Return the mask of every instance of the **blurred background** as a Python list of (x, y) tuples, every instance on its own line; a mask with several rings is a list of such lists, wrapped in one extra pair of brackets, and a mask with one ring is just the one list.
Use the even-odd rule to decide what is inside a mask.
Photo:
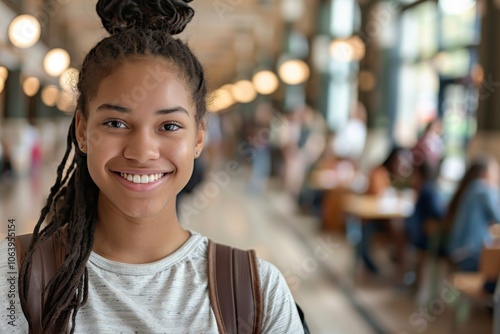
[[(183, 225), (221, 242), (244, 248), (255, 248), (261, 257), (275, 264), (283, 273), (297, 302), (303, 307), (312, 333), (498, 333), (495, 286), (500, 270), (499, 233), (494, 224), (500, 221), (498, 194), (500, 146), (500, 49), (497, 37), (500, 30), (500, 0), (201, 0), (192, 2), (197, 14), (179, 38), (187, 42), (204, 66), (211, 91), (206, 144), (189, 185), (180, 195), (178, 208)], [(95, 11), (96, 0), (0, 0), (0, 237), (6, 237), (9, 218), (16, 220), (16, 234), (30, 233), (38, 218), (66, 146), (67, 129), (74, 113), (78, 72), (84, 57), (93, 45), (107, 35)], [(486, 163), (476, 160), (477, 155), (489, 154)], [(481, 196), (484, 192), (491, 195), (486, 203)], [(482, 166), (475, 175), (473, 166)]]

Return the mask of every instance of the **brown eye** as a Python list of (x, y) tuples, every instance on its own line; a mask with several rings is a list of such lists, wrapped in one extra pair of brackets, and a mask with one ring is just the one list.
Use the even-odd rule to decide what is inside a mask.
[(122, 121), (116, 120), (109, 120), (105, 122), (102, 124), (110, 127), (113, 128), (126, 128), (126, 126)]
[(167, 123), (163, 125), (162, 124), (162, 129), (166, 131), (176, 131), (180, 129), (181, 127), (181, 125), (177, 123)]

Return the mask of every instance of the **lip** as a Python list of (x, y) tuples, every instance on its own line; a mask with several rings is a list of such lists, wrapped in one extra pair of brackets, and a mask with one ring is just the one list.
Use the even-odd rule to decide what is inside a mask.
[(141, 175), (160, 174), (160, 173), (167, 174), (171, 173), (171, 171), (161, 170), (157, 169), (159, 170), (147, 169), (148, 170), (142, 169), (126, 169), (112, 170), (110, 169), (111, 172), (116, 173), (136, 174)]
[[(110, 171), (118, 180), (122, 186), (128, 190), (136, 192), (146, 192), (151, 191), (155, 189), (165, 182), (171, 176), (172, 172), (159, 171), (151, 170), (145, 171), (147, 170), (126, 170), (128, 171), (122, 170), (124, 171)], [(161, 173), (165, 173), (162, 177), (156, 181), (152, 183), (134, 183), (127, 180), (122, 177), (119, 173), (146, 175)]]

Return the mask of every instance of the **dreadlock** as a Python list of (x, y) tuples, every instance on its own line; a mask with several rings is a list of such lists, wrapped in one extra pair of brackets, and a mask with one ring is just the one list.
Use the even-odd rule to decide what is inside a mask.
[[(20, 302), (32, 330), (27, 307), (27, 300), (34, 252), (48, 237), (63, 235), (66, 253), (65, 260), (55, 275), (47, 285), (42, 312), (42, 325), (44, 333), (74, 333), (77, 312), (88, 300), (88, 275), (86, 264), (92, 250), (94, 234), (97, 222), (97, 203), (99, 190), (89, 174), (86, 154), (79, 149), (75, 131), (75, 119), (74, 117), (68, 133), (66, 151), (57, 171), (57, 177), (33, 232), (33, 237), (20, 271), (19, 280)], [(169, 64), (183, 80), (191, 94), (193, 102), (196, 107), (196, 122), (200, 122), (206, 112), (206, 101), (207, 89), (202, 66), (186, 44), (172, 36), (183, 31), (194, 15), (194, 10), (186, 4), (193, 0), (99, 0), (96, 7), (104, 27), (112, 36), (103, 39), (89, 52), (84, 60), (79, 76), (78, 88), (79, 94), (75, 115), (80, 111), (84, 118), (88, 117), (88, 100), (95, 96), (100, 82), (119, 68), (127, 60), (143, 59), (153, 57), (161, 58)]]

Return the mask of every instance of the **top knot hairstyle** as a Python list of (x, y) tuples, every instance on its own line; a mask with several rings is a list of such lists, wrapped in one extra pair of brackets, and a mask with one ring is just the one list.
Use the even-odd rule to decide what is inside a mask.
[[(86, 264), (93, 247), (94, 233), (97, 222), (97, 203), (99, 190), (89, 174), (86, 155), (79, 149), (75, 131), (75, 117), (67, 135), (67, 148), (62, 161), (57, 170), (57, 177), (33, 232), (32, 240), (19, 273), (19, 292), (21, 305), (32, 330), (27, 306), (33, 256), (36, 249), (49, 237), (63, 235), (66, 240), (66, 259), (59, 270), (47, 285), (42, 314), (43, 333), (74, 333), (76, 314), (88, 299), (88, 275)], [(194, 10), (187, 5), (192, 0), (99, 0), (96, 7), (105, 29), (112, 35), (100, 41), (86, 56), (80, 72), (78, 86), (79, 94), (76, 111), (82, 113), (83, 117), (88, 117), (88, 101), (96, 95), (100, 81), (115, 71), (128, 59), (135, 60), (157, 58), (167, 63), (168, 69), (176, 71), (190, 93), (196, 109), (196, 121), (200, 123), (206, 112), (206, 102), (207, 88), (202, 66), (186, 44), (172, 36), (183, 31), (194, 15)]]
[(104, 28), (111, 34), (117, 33), (124, 29), (131, 27), (135, 27), (144, 29), (159, 30), (167, 32), (172, 35), (181, 33), (194, 15), (194, 10), (187, 5), (193, 0), (173, 0), (169, 1), (153, 0), (112, 0), (110, 1), (99, 1), (97, 5), (97, 13), (101, 18)]

